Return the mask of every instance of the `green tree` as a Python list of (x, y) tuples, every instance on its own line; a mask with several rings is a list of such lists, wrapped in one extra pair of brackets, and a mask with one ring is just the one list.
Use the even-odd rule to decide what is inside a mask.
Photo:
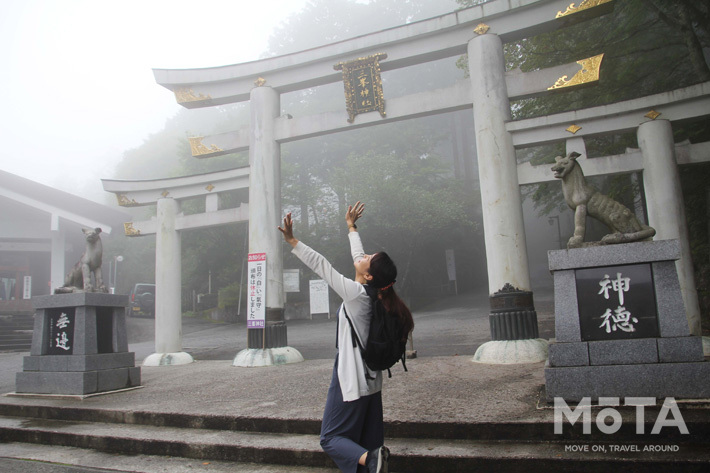
[[(505, 46), (508, 69), (519, 68), (523, 71), (542, 69), (604, 53), (599, 83), (590, 87), (522, 100), (512, 104), (513, 119), (528, 118), (612, 103), (676, 89), (710, 80), (708, 59), (703, 50), (710, 47), (710, 5), (706, 2), (680, 0), (672, 2), (661, 0), (616, 0), (613, 13), (556, 31), (525, 39)], [(708, 255), (708, 207), (707, 164), (681, 167), (681, 178), (697, 283), (706, 324), (710, 308), (710, 298), (706, 290), (710, 266)], [(640, 194), (640, 179), (635, 174), (592, 179), (600, 189), (627, 204)], [(627, 147), (638, 147), (634, 133), (584, 139), (589, 157), (622, 154)], [(546, 183), (524, 189), (524, 194), (532, 198), (541, 214), (564, 208), (559, 185)], [(695, 143), (710, 140), (710, 121), (691, 123), (674, 123), (675, 140), (687, 139)], [(563, 154), (562, 143), (518, 152), (521, 161), (529, 160), (536, 164), (551, 163), (556, 155)], [(457, 0), (461, 6), (471, 6), (471, 0)], [(466, 61), (463, 57), (459, 64), (464, 65)]]
[[(429, 264), (428, 268), (436, 267), (444, 271), (444, 250), (466, 241), (464, 234), (470, 232), (480, 234), (480, 226), (472, 222), (481, 217), (478, 190), (469, 183), (463, 184), (453, 177), (451, 120), (447, 117), (428, 117), (289, 143), (282, 146), (283, 205), (298, 219), (299, 230), (306, 241), (317, 242), (318, 250), (345, 269), (351, 264), (341, 246), (347, 230), (342, 224), (345, 207), (360, 198), (367, 202), (371, 225), (364, 231), (369, 242), (377, 247), (382, 244), (414, 252), (431, 244), (425, 256), (417, 255), (417, 262), (431, 258), (441, 264)], [(282, 54), (304, 49), (451, 11), (455, 3), (372, 1), (365, 4), (345, 0), (312, 2), (273, 34), (269, 53)], [(386, 98), (402, 96), (424, 89), (443, 86), (464, 75), (455, 69), (455, 60), (449, 59), (383, 75)], [(298, 115), (345, 108), (342, 84), (319, 87), (282, 96), (283, 112)], [(400, 244), (409, 227), (400, 227), (401, 219), (393, 219), (384, 211), (375, 210), (385, 205), (390, 213), (411, 214), (415, 201), (419, 203), (414, 218), (436, 225), (443, 220), (448, 222), (438, 236), (426, 223), (408, 244)], [(400, 286), (413, 293), (426, 288), (428, 279), (418, 276), (415, 265), (409, 268), (409, 253), (401, 253), (401, 261), (408, 262), (402, 273), (405, 283)], [(385, 181), (375, 177), (379, 170), (399, 164), (396, 180)], [(466, 218), (444, 210), (473, 201)], [(385, 191), (394, 193), (398, 188), (402, 193), (385, 200)], [(449, 231), (450, 227), (467, 228), (467, 231)], [(448, 236), (459, 238), (457, 242), (447, 240)], [(361, 184), (355, 188), (348, 178)], [(423, 179), (424, 169), (432, 174)], [(415, 190), (421, 194), (414, 199)]]

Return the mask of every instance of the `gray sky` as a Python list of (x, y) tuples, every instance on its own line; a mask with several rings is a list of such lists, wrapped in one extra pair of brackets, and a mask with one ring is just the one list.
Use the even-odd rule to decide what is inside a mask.
[(102, 199), (100, 178), (112, 177), (113, 169), (125, 150), (139, 146), (149, 134), (160, 131), (179, 108), (172, 93), (155, 83), (151, 68), (189, 68), (219, 66), (258, 59), (264, 50), (273, 27), (305, 4), (307, 0), (192, 0), (0, 0), (0, 131), (2, 138), (0, 169), (94, 200)]

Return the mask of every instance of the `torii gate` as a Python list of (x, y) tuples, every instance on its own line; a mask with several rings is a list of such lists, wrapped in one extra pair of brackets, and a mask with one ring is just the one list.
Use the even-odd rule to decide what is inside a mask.
[[(521, 0), (512, 5), (509, 1), (499, 0), (456, 12), (297, 53), (229, 66), (183, 70), (154, 69), (155, 81), (175, 93), (178, 103), (190, 109), (250, 100), (251, 125), (233, 132), (191, 139), (193, 155), (202, 158), (249, 150), (252, 182), (250, 186), (250, 252), (266, 252), (271, 265), (282, 268), (280, 235), (274, 229), (281, 217), (280, 188), (280, 144), (351, 129), (473, 107), (480, 176), (490, 295), (508, 287), (514, 287), (529, 294), (530, 307), (532, 300), (521, 201), (518, 186), (514, 146), (505, 125), (511, 118), (510, 99), (547, 93), (563, 76), (576, 78), (563, 85), (570, 87), (598, 80), (598, 66), (590, 73), (576, 62), (538, 72), (506, 74), (503, 56), (503, 43), (567, 26), (609, 12), (612, 6), (611, 0), (586, 0), (579, 8), (570, 8), (567, 0)], [(340, 81), (343, 77), (334, 69), (359, 58), (388, 57), (380, 65), (382, 72), (464, 54), (468, 51), (470, 78), (449, 87), (387, 100), (386, 114), (366, 113), (354, 118), (345, 111), (329, 112), (303, 117), (280, 116), (280, 94)], [(283, 319), (283, 283), (271, 278), (267, 285), (267, 312), (267, 325), (278, 326)]]
[[(193, 156), (203, 158), (249, 150), (250, 176), (250, 252), (266, 252), (269, 264), (266, 271), (275, 276), (267, 281), (267, 331), (274, 342), (270, 347), (281, 346), (276, 331), (282, 331), (284, 341), (282, 263), (280, 235), (274, 229), (281, 217), (280, 182), (280, 144), (366, 126), (473, 108), (480, 181), (490, 297), (510, 286), (529, 294), (530, 308), (534, 316), (515, 150), (516, 146), (524, 147), (525, 139), (514, 141), (515, 136), (525, 136), (524, 124), (511, 121), (510, 100), (560, 92), (598, 81), (601, 55), (534, 72), (506, 71), (502, 44), (564, 27), (608, 13), (613, 9), (613, 0), (584, 0), (576, 6), (567, 0), (519, 0), (513, 4), (506, 0), (498, 0), (444, 15), (297, 53), (229, 66), (182, 70), (153, 70), (157, 83), (173, 91), (178, 102), (187, 108), (199, 108), (250, 100), (250, 126), (229, 133), (191, 138)], [(346, 111), (328, 112), (305, 117), (280, 116), (280, 94), (340, 81), (343, 77), (333, 68), (360, 58), (383, 57), (388, 56), (379, 66), (383, 72), (468, 53), (470, 77), (451, 86), (387, 100), (386, 114), (366, 113), (353, 118)], [(563, 127), (549, 134), (550, 140), (567, 138)], [(650, 212), (649, 223), (657, 228), (655, 213)], [(577, 120), (573, 112), (569, 120)]]
[[(156, 272), (155, 353), (147, 357), (142, 364), (146, 366), (173, 365), (191, 363), (193, 357), (182, 350), (181, 271), (181, 245), (180, 232), (191, 229), (248, 221), (249, 206), (246, 202), (235, 208), (220, 209), (219, 193), (247, 188), (249, 184), (249, 167), (185, 177), (147, 180), (114, 180), (102, 179), (104, 190), (116, 194), (119, 205), (127, 207), (157, 205), (157, 217), (148, 221), (125, 223), (125, 235), (133, 237), (156, 234)], [(198, 197), (205, 197), (205, 212), (187, 215), (179, 212), (179, 201)]]

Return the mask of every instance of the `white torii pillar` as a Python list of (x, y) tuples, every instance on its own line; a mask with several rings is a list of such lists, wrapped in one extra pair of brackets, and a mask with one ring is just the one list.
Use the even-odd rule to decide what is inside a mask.
[(656, 229), (656, 240), (679, 239), (681, 251), (681, 259), (675, 262), (691, 335), (701, 336), (701, 320), (694, 275), (680, 179), (675, 152), (675, 147), (671, 123), (667, 120), (659, 119), (640, 124), (637, 133), (638, 143), (642, 153), (644, 166), (643, 179), (648, 212), (649, 225)]
[(181, 239), (180, 234), (176, 227), (176, 219), (178, 212), (178, 202), (172, 198), (162, 198), (157, 200), (156, 263), (155, 344), (155, 353), (148, 356), (143, 362), (143, 366), (155, 366), (188, 364), (194, 361), (191, 355), (182, 350), (181, 276)]
[(511, 120), (510, 106), (505, 78), (505, 62), (502, 42), (499, 36), (492, 34), (484, 34), (471, 39), (468, 44), (469, 71), (472, 87), (473, 109), (483, 216), (485, 244), (490, 295), (501, 294), (512, 288), (519, 294), (527, 293), (525, 297), (529, 302), (526, 308), (535, 322), (534, 335), (522, 340), (493, 340), (479, 347), (472, 361), (487, 363), (518, 363), (543, 361), (547, 356), (547, 343), (537, 338), (537, 321), (533, 306), (521, 200), (517, 174), (517, 164), (512, 138), (504, 125)]
[(64, 279), (66, 274), (65, 269), (65, 264), (66, 238), (64, 228), (60, 228), (58, 216), (52, 214), (51, 221), (51, 252), (50, 275), (50, 294), (53, 294), (55, 289), (64, 285)]
[(266, 253), (266, 300), (265, 329), (248, 329), (248, 347), (237, 354), (233, 362), (234, 366), (245, 367), (266, 366), (304, 361), (302, 355), (292, 347), (287, 346), (287, 328), (284, 317), (284, 305), (282, 237), (277, 228), (281, 221), (281, 192), (280, 147), (274, 136), (274, 122), (280, 112), (280, 98), (278, 92), (267, 86), (258, 86), (250, 91), (251, 122), (249, 152), (250, 173), (249, 196), (249, 253)]

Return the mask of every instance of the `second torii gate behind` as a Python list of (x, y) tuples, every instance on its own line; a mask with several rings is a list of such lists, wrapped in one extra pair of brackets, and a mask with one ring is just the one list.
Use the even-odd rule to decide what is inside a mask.
[[(181, 231), (238, 222), (249, 221), (249, 205), (244, 203), (234, 208), (220, 209), (219, 193), (249, 188), (249, 166), (225, 171), (177, 178), (145, 180), (102, 180), (104, 190), (116, 194), (119, 204), (127, 207), (157, 205), (157, 215), (152, 220), (125, 223), (125, 234), (134, 237), (156, 234), (156, 273), (155, 352), (144, 360), (143, 366), (186, 364), (193, 361), (192, 356), (182, 350), (181, 309)], [(179, 211), (179, 201), (205, 197), (205, 212), (185, 215)]]

